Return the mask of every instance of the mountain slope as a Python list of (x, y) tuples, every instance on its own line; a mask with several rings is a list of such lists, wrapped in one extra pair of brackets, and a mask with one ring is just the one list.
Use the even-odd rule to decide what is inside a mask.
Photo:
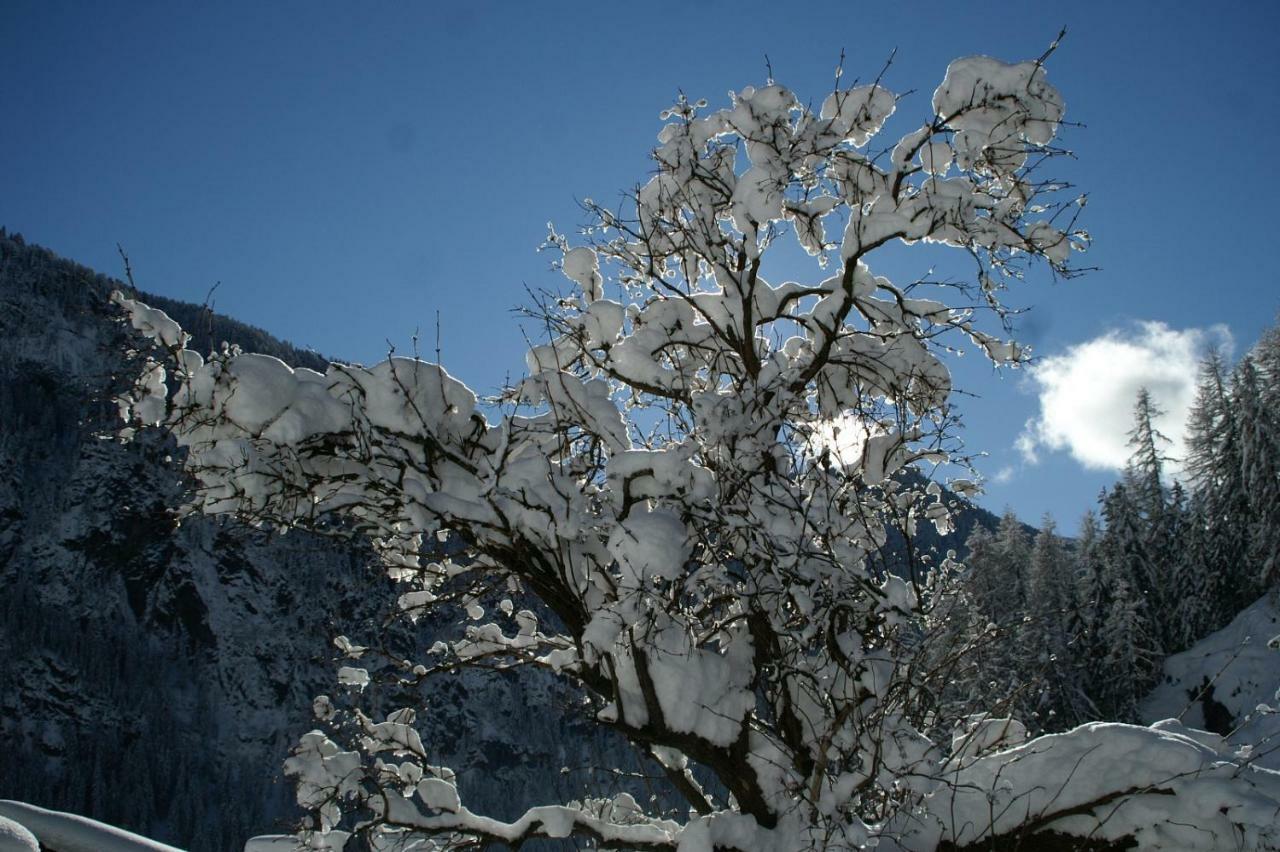
[[(119, 425), (112, 398), (122, 387), (126, 338), (107, 301), (115, 282), (0, 231), (0, 588), (0, 730), (9, 746), (0, 765), (0, 796), (79, 813), (192, 849), (240, 849), (246, 836), (287, 828), (296, 817), (291, 788), (278, 769), (294, 740), (310, 726), (312, 696), (333, 687), (334, 634), (367, 635), (382, 621), (382, 603), (395, 601), (365, 546), (306, 534), (272, 535), (227, 521), (196, 517), (177, 524), (169, 508), (180, 504), (184, 487), (169, 443), (152, 433), (125, 445), (112, 437)], [(527, 713), (527, 707), (559, 707), (564, 699), (547, 679), (478, 672), (451, 680), (434, 713), (442, 760), (475, 768), (461, 783), (478, 807), (510, 817), (527, 797), (575, 783), (559, 769), (627, 761), (626, 753), (599, 759), (596, 752), (630, 747), (600, 740), (593, 727), (569, 712)], [(171, 300), (142, 296), (204, 334), (204, 344), (224, 340), (301, 365), (323, 368), (323, 359), (274, 340), (263, 332)]]
[(1191, 728), (1204, 729), (1227, 737), (1229, 743), (1253, 748), (1256, 764), (1280, 771), (1280, 715), (1273, 709), (1280, 701), (1280, 648), (1275, 640), (1280, 640), (1280, 597), (1270, 592), (1242, 611), (1227, 626), (1196, 643), (1191, 648), (1165, 659), (1162, 682), (1153, 690), (1142, 707), (1143, 719), (1149, 722), (1175, 717)]

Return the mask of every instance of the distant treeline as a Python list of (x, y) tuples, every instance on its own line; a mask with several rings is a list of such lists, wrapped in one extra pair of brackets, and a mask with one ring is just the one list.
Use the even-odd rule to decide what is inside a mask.
[(1234, 368), (1216, 351), (1200, 364), (1197, 394), (1188, 422), (1187, 458), (1181, 460), (1179, 479), (1170, 482), (1166, 440), (1152, 425), (1159, 412), (1145, 389), (1138, 394), (1130, 443), (1133, 453), (1119, 483), (1099, 496), (1100, 513), (1087, 512), (1074, 542), (1059, 537), (1049, 516), (1034, 538), (1010, 511), (993, 534), (979, 526), (968, 539), (967, 570), (957, 571), (938, 598), (934, 611), (940, 688), (952, 715), (987, 708), (1021, 718), (1040, 730), (1062, 730), (1089, 719), (1137, 720), (1139, 704), (1159, 677), (1163, 660), (1226, 625), (1238, 612), (1280, 582), (1280, 327), (1272, 327)]

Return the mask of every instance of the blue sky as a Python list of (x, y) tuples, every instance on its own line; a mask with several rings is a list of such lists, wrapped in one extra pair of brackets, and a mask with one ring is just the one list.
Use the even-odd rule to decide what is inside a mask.
[[(660, 113), (679, 89), (719, 105), (728, 89), (763, 82), (767, 53), (777, 79), (815, 102), (827, 92), (842, 48), (847, 77), (871, 78), (896, 47), (888, 88), (911, 91), (887, 130), (903, 132), (925, 117), (929, 96), (952, 58), (980, 52), (1013, 61), (1038, 56), (1064, 24), (1070, 33), (1048, 68), (1075, 122), (1064, 141), (1078, 156), (1057, 171), (1091, 194), (1084, 221), (1096, 243), (1083, 261), (1102, 270), (1068, 283), (1037, 275), (1014, 301), (1032, 307), (1021, 333), (1046, 360), (1040, 372), (994, 372), (973, 354), (956, 364), (969, 450), (988, 452), (988, 507), (1014, 506), (1029, 521), (1050, 509), (1068, 531), (1112, 477), (1105, 436), (1127, 423), (1128, 384), (1151, 381), (1167, 389), (1172, 408), (1196, 350), (1232, 340), (1238, 354), (1275, 318), (1280, 302), (1271, 231), (1280, 184), (1275, 163), (1278, 4), (1082, 3), (1073, 4), (893, 3), (219, 3), (66, 4), (9, 1), (1, 23), (0, 224), (103, 272), (120, 273), (116, 242), (128, 250), (141, 288), (199, 302), (216, 281), (215, 308), (333, 357), (371, 362), (385, 355), (389, 340), (405, 351), (416, 329), (433, 350), (436, 311), (442, 317), (444, 362), (481, 393), (522, 368), (524, 342), (512, 308), (525, 302), (525, 288), (560, 285), (537, 250), (549, 219), (567, 231), (582, 223), (577, 198), (611, 199), (643, 178)], [(923, 273), (937, 256), (901, 250), (876, 270), (906, 280)], [(1031, 464), (1025, 422), (1040, 415), (1041, 396), (1051, 398)]]

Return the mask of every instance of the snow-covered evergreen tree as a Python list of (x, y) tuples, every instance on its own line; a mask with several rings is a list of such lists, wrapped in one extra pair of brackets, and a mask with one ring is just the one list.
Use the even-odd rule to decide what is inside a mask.
[(1170, 440), (1155, 427), (1155, 420), (1164, 413), (1153, 401), (1147, 388), (1143, 387), (1137, 393), (1134, 410), (1134, 426), (1129, 435), (1129, 446), (1133, 448), (1126, 471), (1126, 479), (1130, 492), (1130, 496), (1144, 516), (1151, 521), (1157, 521), (1166, 509), (1166, 488), (1163, 481), (1164, 467), (1167, 457), (1162, 453), (1161, 445), (1167, 445)]
[[(1135, 534), (1138, 540), (1132, 548), (1132, 588), (1143, 595), (1151, 611), (1163, 613), (1170, 610), (1173, 597), (1171, 570), (1177, 556), (1177, 548), (1172, 538), (1176, 521), (1168, 508), (1168, 490), (1164, 481), (1164, 466), (1167, 459), (1161, 448), (1170, 440), (1156, 429), (1155, 422), (1163, 413), (1154, 402), (1146, 388), (1140, 388), (1135, 403), (1133, 428), (1129, 435), (1129, 445), (1134, 449), (1124, 472), (1125, 496), (1134, 515), (1124, 520), (1135, 525), (1125, 529), (1126, 534)], [(1163, 619), (1157, 626), (1162, 642), (1165, 634)]]
[(1036, 708), (1044, 728), (1055, 729), (1096, 717), (1098, 709), (1091, 706), (1084, 689), (1083, 673), (1084, 626), (1075, 601), (1075, 565), (1057, 532), (1053, 518), (1046, 513), (1034, 541), (1027, 573), (1026, 612), (1027, 617), (1021, 649), (1024, 671), (1037, 672), (1046, 687)]
[(1280, 413), (1267, 405), (1278, 396), (1268, 383), (1280, 377), (1269, 376), (1258, 369), (1252, 356), (1246, 356), (1234, 372), (1232, 397), (1240, 433), (1239, 439), (1241, 471), (1240, 481), (1247, 501), (1247, 521), (1240, 529), (1247, 537), (1246, 568), (1237, 579), (1243, 588), (1242, 602), (1247, 604), (1263, 590), (1280, 580)]
[(1263, 408), (1273, 413), (1280, 412), (1280, 319), (1266, 330), (1251, 350), (1250, 355), (1259, 376), (1260, 403)]
[(1196, 398), (1188, 417), (1187, 432), (1187, 458), (1184, 465), (1194, 491), (1192, 505), (1193, 543), (1209, 599), (1213, 601), (1213, 612), (1207, 628), (1216, 629), (1225, 624), (1238, 609), (1238, 603), (1250, 597), (1241, 583), (1252, 582), (1256, 574), (1247, 568), (1248, 498), (1244, 487), (1239, 418), (1230, 391), (1226, 363), (1219, 352), (1211, 352), (1201, 364)]
[(1126, 578), (1120, 576), (1111, 588), (1112, 603), (1102, 630), (1103, 646), (1108, 649), (1101, 668), (1102, 678), (1097, 685), (1099, 700), (1109, 718), (1130, 721), (1138, 719), (1138, 706), (1153, 684), (1162, 658), (1150, 619), (1139, 594), (1135, 593)]
[(1170, 560), (1166, 571), (1170, 590), (1163, 616), (1162, 632), (1165, 649), (1170, 653), (1180, 652), (1211, 631), (1219, 601), (1218, 578), (1205, 570), (1206, 564), (1201, 527), (1196, 521), (1198, 514), (1196, 497), (1192, 495), (1189, 499), (1180, 483), (1175, 482), (1170, 491), (1167, 531), (1168, 543), (1166, 558)]
[(1088, 510), (1082, 518), (1076, 540), (1074, 557), (1075, 567), (1075, 592), (1074, 597), (1085, 640), (1084, 653), (1087, 660), (1096, 658), (1097, 638), (1109, 604), (1109, 597), (1103, 582), (1101, 557), (1099, 552), (1102, 532), (1095, 512)]
[(971, 597), (989, 620), (1001, 625), (1018, 624), (1025, 609), (1027, 576), (1031, 553), (1031, 536), (1012, 510), (1004, 511), (994, 535), (979, 527), (966, 543), (970, 554), (967, 561), (969, 569), (968, 583)]
[[(974, 600), (972, 584), (972, 561), (962, 565), (948, 558), (937, 573), (930, 602), (924, 613), (922, 652), (919, 657), (920, 670), (925, 674), (921, 687), (936, 694), (933, 711), (938, 720), (937, 731), (944, 731), (976, 713), (993, 712), (999, 715), (1004, 710), (985, 677), (993, 670), (993, 658), (999, 656), (1007, 637)], [(966, 541), (966, 549), (976, 545), (980, 550), (993, 538), (985, 526), (977, 525)]]
[(1106, 653), (1099, 670), (1100, 678), (1095, 685), (1101, 706), (1109, 718), (1135, 720), (1137, 703), (1154, 682), (1163, 653), (1157, 610), (1151, 584), (1158, 573), (1147, 550), (1148, 535), (1140, 502), (1133, 500), (1127, 483), (1121, 481), (1106, 495), (1103, 502), (1103, 516), (1106, 526), (1099, 550), (1102, 563), (1102, 581), (1110, 598), (1100, 633), (1101, 643)]
[(1021, 716), (1032, 712), (1042, 690), (1039, 678), (1028, 678), (1023, 666), (1022, 646), (1025, 623), (1024, 579), (1030, 552), (1030, 537), (1011, 510), (1004, 513), (994, 533), (983, 526), (976, 527), (965, 542), (968, 555), (963, 566), (948, 583), (935, 590), (940, 602), (932, 614), (936, 633), (928, 650), (938, 657), (929, 667), (947, 669), (947, 681), (942, 702), (945, 714), (952, 719), (979, 712)]

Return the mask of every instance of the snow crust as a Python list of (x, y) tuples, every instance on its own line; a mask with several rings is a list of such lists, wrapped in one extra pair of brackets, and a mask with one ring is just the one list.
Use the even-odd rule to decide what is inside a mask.
[[(42, 847), (60, 852), (183, 852), (175, 847), (153, 841), (139, 835), (77, 815), (44, 809), (21, 802), (2, 800), (0, 804), (0, 818), (17, 823), (37, 839)], [(0, 844), (5, 841), (4, 835), (0, 834)]]
[(1046, 828), (1077, 836), (1114, 840), (1133, 837), (1142, 849), (1216, 850), (1228, 848), (1265, 849), (1280, 843), (1280, 774), (1242, 761), (1229, 749), (1216, 748), (1177, 725), (1146, 727), (1095, 722), (1062, 734), (1044, 736), (1017, 747), (989, 755), (956, 769), (949, 782), (924, 799), (925, 808), (943, 821), (940, 838), (925, 829), (904, 829), (909, 848), (928, 849), (940, 839), (962, 845), (1010, 832), (1039, 820)]
[(244, 852), (305, 852), (308, 848), (294, 835), (260, 835), (247, 840), (244, 847)]
[(39, 852), (40, 848), (35, 836), (23, 825), (8, 818), (0, 817), (0, 852)]

